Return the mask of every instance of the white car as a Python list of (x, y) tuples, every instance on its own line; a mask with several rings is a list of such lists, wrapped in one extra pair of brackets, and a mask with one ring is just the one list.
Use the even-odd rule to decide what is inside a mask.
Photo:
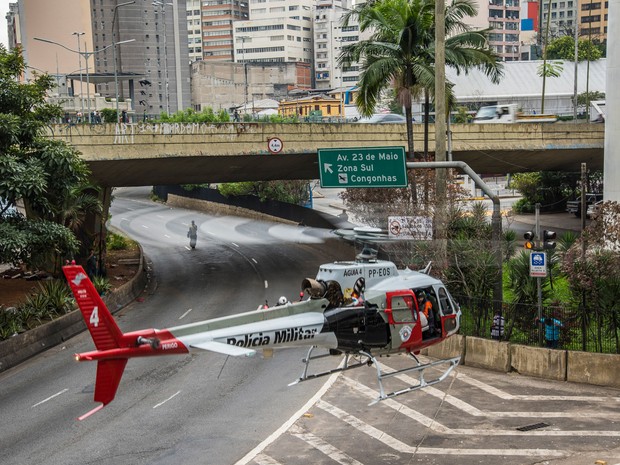
[(405, 116), (393, 113), (386, 113), (384, 114), (375, 114), (370, 117), (362, 118), (357, 121), (359, 123), (384, 124), (391, 123), (406, 123), (406, 118)]

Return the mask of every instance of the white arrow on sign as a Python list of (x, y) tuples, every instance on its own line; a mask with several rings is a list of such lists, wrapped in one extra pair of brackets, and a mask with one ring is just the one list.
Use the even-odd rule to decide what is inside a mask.
[(326, 172), (333, 173), (332, 166), (331, 164), (325, 163), (324, 164), (324, 171)]

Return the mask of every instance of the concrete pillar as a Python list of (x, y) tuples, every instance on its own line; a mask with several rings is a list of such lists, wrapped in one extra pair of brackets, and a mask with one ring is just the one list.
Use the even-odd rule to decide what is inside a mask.
[(617, 31), (620, 26), (620, 0), (609, 0), (607, 45), (606, 108), (604, 164), (604, 200), (609, 201), (620, 201), (620, 144), (618, 144), (618, 138), (620, 131), (620, 90), (616, 83), (620, 82), (620, 35)]

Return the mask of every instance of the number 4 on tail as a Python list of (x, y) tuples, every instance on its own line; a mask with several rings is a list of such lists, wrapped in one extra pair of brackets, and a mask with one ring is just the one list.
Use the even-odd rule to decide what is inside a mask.
[(90, 318), (90, 322), (94, 327), (98, 327), (99, 321), (99, 313), (98, 306), (94, 306)]

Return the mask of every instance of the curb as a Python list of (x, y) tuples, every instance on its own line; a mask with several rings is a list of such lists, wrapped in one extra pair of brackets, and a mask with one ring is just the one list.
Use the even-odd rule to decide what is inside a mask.
[[(19, 364), (36, 355), (71, 338), (85, 330), (86, 326), (84, 322), (80, 311), (76, 309), (65, 315), (50, 322), (0, 342), (0, 373)], [(150, 277), (146, 267), (146, 260), (141, 247), (138, 243), (140, 251), (140, 258), (138, 270), (131, 280), (124, 284), (112, 293), (102, 298), (112, 313), (115, 313), (130, 303), (142, 293), (148, 283)]]

